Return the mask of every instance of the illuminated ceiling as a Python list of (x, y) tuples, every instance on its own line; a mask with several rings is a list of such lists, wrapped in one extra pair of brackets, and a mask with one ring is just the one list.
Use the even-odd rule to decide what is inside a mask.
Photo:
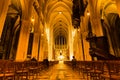
[[(40, 17), (44, 17), (44, 20), (50, 29), (50, 31), (53, 31), (53, 37), (55, 40), (58, 36), (62, 36), (66, 38), (67, 40), (68, 38), (69, 30), (70, 30), (69, 28), (72, 24), (72, 10), (73, 0), (37, 0), (41, 3), (41, 7), (43, 8), (40, 8), (42, 12), (42, 15), (44, 15)], [(113, 12), (118, 13), (116, 12), (117, 10), (117, 9), (115, 5), (115, 1), (114, 0), (110, 1), (112, 0), (105, 1), (107, 0), (100, 0), (98, 3), (100, 6), (101, 4), (100, 9), (100, 10), (103, 9), (103, 11), (102, 15), (106, 15)], [(8, 13), (9, 14), (13, 17), (17, 16), (15, 15), (21, 14), (21, 8), (20, 1), (22, 0), (11, 0), (11, 4), (9, 8)]]
[(53, 35), (54, 39), (59, 36), (64, 36), (62, 37), (68, 38), (68, 31), (69, 33), (68, 28), (71, 24), (71, 20), (72, 8), (72, 0), (48, 0), (46, 7), (46, 12), (45, 10), (46, 16), (46, 23), (50, 25), (50, 27), (53, 31)]

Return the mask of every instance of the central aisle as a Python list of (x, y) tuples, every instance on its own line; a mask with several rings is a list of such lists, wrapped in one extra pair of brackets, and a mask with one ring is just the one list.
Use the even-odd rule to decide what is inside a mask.
[(60, 62), (52, 67), (51, 67), (47, 70), (42, 71), (39, 77), (39, 80), (85, 80), (82, 78), (83, 77), (79, 75), (78, 72), (73, 71), (72, 69), (65, 64), (64, 65), (63, 61), (60, 61)]

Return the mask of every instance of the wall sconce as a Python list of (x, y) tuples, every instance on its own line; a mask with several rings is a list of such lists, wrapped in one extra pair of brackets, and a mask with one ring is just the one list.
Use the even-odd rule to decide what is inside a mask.
[(32, 17), (31, 21), (34, 22), (35, 21)]
[(87, 16), (90, 16), (90, 12), (88, 10), (87, 12)]
[(30, 33), (34, 33), (34, 22), (35, 20), (33, 16), (32, 15), (31, 21), (30, 32)]

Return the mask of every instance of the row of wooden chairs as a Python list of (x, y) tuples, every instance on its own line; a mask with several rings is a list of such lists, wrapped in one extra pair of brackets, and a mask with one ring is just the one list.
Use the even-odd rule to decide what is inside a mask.
[[(119, 71), (120, 67), (120, 61), (85, 61), (87, 62), (82, 62), (82, 64), (78, 66), (79, 69), (83, 71), (83, 73), (86, 73), (87, 74), (87, 79), (89, 79), (88, 76), (89, 78), (90, 76), (90, 80), (120, 80), (120, 69)], [(80, 67), (83, 66), (85, 67)]]
[(103, 79), (116, 80), (120, 80), (120, 61), (108, 61), (104, 62), (105, 64), (104, 68), (104, 72), (105, 73), (101, 74), (101, 76)]
[[(119, 60), (115, 61), (117, 60), (112, 61), (114, 60), (110, 60), (108, 61), (77, 61), (76, 68), (74, 69), (78, 69), (76, 70), (80, 72), (79, 73), (83, 75), (83, 78), (86, 78), (88, 80), (120, 80), (120, 61)], [(72, 62), (67, 62), (68, 65), (72, 64), (70, 63)], [(87, 77), (84, 76), (87, 75)]]
[[(5, 60), (0, 60), (0, 80), (25, 80), (23, 79), (28, 80), (30, 80), (32, 78), (33, 79), (38, 77), (41, 71), (45, 69), (45, 64), (44, 66), (43, 62), (39, 62), (29, 61), (20, 62), (16, 62)], [(55, 64), (54, 60), (53, 62), (50, 62), (50, 64), (53, 64), (49, 66), (51, 66)]]

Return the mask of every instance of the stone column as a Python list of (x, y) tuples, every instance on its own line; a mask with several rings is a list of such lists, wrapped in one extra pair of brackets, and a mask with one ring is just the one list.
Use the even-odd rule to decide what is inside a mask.
[(99, 5), (97, 5), (98, 0), (89, 0), (89, 5), (88, 5), (90, 13), (90, 20), (92, 28), (92, 32), (96, 34), (98, 36), (103, 36), (103, 33), (101, 24), (100, 20), (101, 22), (100, 10), (99, 9)]
[(34, 20), (33, 22), (32, 20), (33, 27), (32, 25), (33, 29), (33, 35), (34, 33), (33, 40), (32, 51), (31, 58), (34, 57), (38, 60), (39, 60), (39, 56), (38, 58), (39, 54), (38, 56), (39, 51), (38, 47), (39, 49), (38, 45), (39, 47), (39, 37), (40, 33), (39, 35), (39, 29), (40, 21), (38, 20), (40, 20), (38, 15), (33, 6), (32, 9), (33, 7), (32, 16)]
[(73, 39), (72, 32), (73, 26), (71, 25), (69, 25), (69, 33), (68, 37), (69, 35), (68, 39), (68, 43), (69, 53), (70, 59), (71, 61), (73, 54), (74, 56), (73, 51)]
[(38, 59), (38, 52), (39, 40), (39, 34), (38, 33), (34, 33), (33, 45), (32, 49), (32, 53), (31, 57), (36, 57), (34, 58)]
[(53, 46), (53, 33), (52, 28), (51, 30), (49, 26), (49, 31), (50, 29), (49, 34), (49, 38), (50, 36), (48, 43), (48, 58), (49, 60), (53, 60), (53, 50), (52, 52)]
[(22, 20), (22, 26), (21, 27), (19, 41), (16, 55), (16, 59), (14, 60), (19, 61), (24, 61), (27, 57), (27, 52), (29, 39), (30, 31), (30, 26), (29, 28), (30, 24), (30, 21), (24, 20)]
[(40, 49), (39, 56), (39, 61), (43, 61), (44, 57), (43, 46), (43, 34), (40, 39), (40, 43), (38, 44), (40, 44), (39, 51)]
[(0, 39), (2, 34), (2, 33), (5, 21), (7, 14), (7, 13), (9, 6), (11, 0), (0, 0)]
[(27, 54), (29, 39), (30, 32), (31, 18), (32, 11), (33, 7), (32, 9), (33, 5), (33, 1), (35, 0), (20, 0), (22, 8), (22, 23), (21, 27), (19, 40), (17, 49), (16, 58), (15, 60), (18, 61), (23, 61), (27, 59)]
[[(81, 18), (81, 22), (80, 27), (81, 25), (80, 32), (80, 60), (81, 60), (85, 61), (83, 60), (87, 61), (91, 61), (91, 57), (89, 53), (89, 47), (90, 49), (89, 42), (86, 41), (86, 37), (88, 34), (88, 30), (86, 26), (87, 26), (86, 23), (88, 23), (88, 18), (85, 18), (83, 15)], [(85, 27), (82, 27), (83, 26)]]

